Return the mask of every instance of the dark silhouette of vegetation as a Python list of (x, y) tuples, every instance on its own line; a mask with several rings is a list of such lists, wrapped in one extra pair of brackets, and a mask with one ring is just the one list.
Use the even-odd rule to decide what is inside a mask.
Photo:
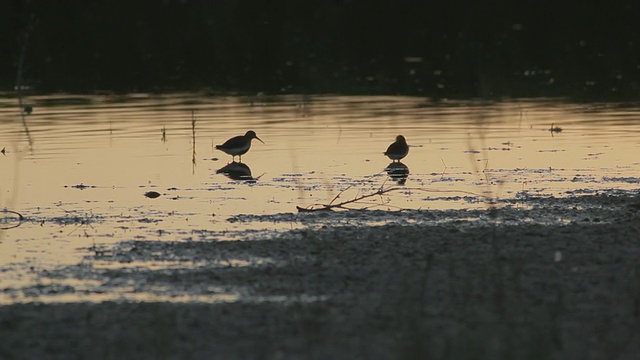
[[(208, 89), (214, 92), (422, 94), (435, 97), (498, 96), (637, 96), (640, 67), (640, 24), (637, 20), (640, 3), (630, 0), (613, 2), (541, 1), (526, 4), (510, 1), (487, 2), (469, 1), (416, 2), (403, 0), (369, 3), (346, 0), (311, 2), (288, 0), (191, 1), (181, 0), (118, 2), (103, 0), (83, 1), (11, 0), (0, 4), (2, 54), (0, 68), (9, 69), (17, 65), (21, 47), (16, 43), (34, 15), (38, 24), (31, 37), (28, 57), (25, 63), (24, 83), (39, 91), (148, 91)], [(0, 88), (13, 88), (15, 71), (2, 71), (0, 75)]]

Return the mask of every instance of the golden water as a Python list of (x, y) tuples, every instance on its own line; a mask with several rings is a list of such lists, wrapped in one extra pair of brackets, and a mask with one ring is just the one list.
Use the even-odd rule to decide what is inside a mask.
[[(135, 239), (180, 241), (236, 238), (243, 231), (252, 230), (248, 235), (278, 230), (284, 225), (230, 222), (226, 219), (239, 214), (272, 214), (296, 211), (296, 207), (327, 203), (343, 190), (342, 200), (394, 184), (384, 170), (391, 161), (382, 154), (398, 133), (404, 135), (412, 148), (403, 162), (410, 170), (404, 191), (390, 193), (381, 209), (453, 209), (485, 207), (485, 199), (479, 195), (500, 199), (516, 199), (521, 194), (555, 196), (608, 189), (638, 189), (640, 181), (640, 105), (633, 103), (576, 104), (557, 99), (511, 100), (498, 102), (468, 101), (435, 102), (417, 97), (330, 96), (228, 97), (181, 93), (156, 95), (147, 94), (82, 96), (60, 95), (28, 97), (27, 102), (35, 105), (33, 114), (21, 118), (16, 99), (5, 97), (0, 100), (0, 153), (0, 207), (21, 213), (26, 218), (19, 227), (0, 231), (0, 289), (13, 289), (33, 283), (41, 270), (80, 262), (93, 246)], [(266, 144), (255, 141), (242, 161), (250, 167), (254, 181), (235, 181), (215, 172), (231, 161), (231, 157), (212, 148), (232, 137), (253, 129)], [(0, 292), (0, 302), (21, 301), (4, 293)], [(149, 200), (143, 193), (153, 190), (163, 195)], [(3, 214), (6, 226), (16, 223)], [(551, 125), (562, 128), (562, 132), (550, 132)]]

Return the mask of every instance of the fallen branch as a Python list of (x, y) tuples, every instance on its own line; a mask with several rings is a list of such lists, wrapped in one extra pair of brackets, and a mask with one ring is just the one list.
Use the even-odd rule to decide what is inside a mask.
[(487, 196), (462, 190), (432, 190), (420, 188), (410, 188), (398, 186), (394, 186), (386, 188), (381, 187), (376, 191), (372, 193), (357, 196), (351, 199), (337, 203), (335, 202), (343, 193), (351, 188), (351, 186), (349, 186), (334, 197), (329, 204), (315, 204), (305, 207), (296, 206), (297, 212), (305, 212), (328, 211), (337, 209), (348, 210), (363, 210), (371, 208), (371, 207), (389, 205), (383, 202), (377, 203), (366, 202), (365, 204), (370, 206), (362, 208), (357, 208), (349, 207), (348, 205), (356, 203), (362, 203), (363, 200), (395, 191), (403, 190), (408, 191), (430, 192), (463, 193), (469, 195), (477, 196), (490, 200)]

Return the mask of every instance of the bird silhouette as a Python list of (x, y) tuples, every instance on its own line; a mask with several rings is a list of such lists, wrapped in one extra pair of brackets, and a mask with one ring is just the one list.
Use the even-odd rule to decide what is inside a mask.
[(265, 144), (260, 138), (259, 139), (253, 130), (248, 130), (245, 135), (237, 136), (230, 139), (225, 142), (221, 145), (216, 145), (215, 148), (228, 154), (232, 156), (232, 160), (235, 161), (235, 156), (239, 156), (239, 160), (241, 163), (241, 155), (247, 153), (251, 146), (252, 139), (256, 139)]
[(384, 153), (388, 157), (394, 161), (398, 161), (403, 158), (407, 156), (409, 149), (409, 147), (403, 135), (397, 135), (395, 142), (390, 145)]

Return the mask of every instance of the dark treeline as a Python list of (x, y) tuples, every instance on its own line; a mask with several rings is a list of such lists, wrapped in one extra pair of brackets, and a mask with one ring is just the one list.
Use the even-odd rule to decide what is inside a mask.
[(34, 18), (24, 64), (24, 82), (38, 91), (52, 92), (195, 90), (205, 88), (215, 92), (316, 93), (382, 93), (456, 97), (479, 96), (603, 96), (635, 97), (640, 91), (640, 3), (636, 0), (588, 2), (582, 1), (410, 1), (404, 0), (371, 2), (347, 0), (305, 1), (300, 0), (124, 1), (100, 0), (4, 0), (0, 6), (0, 47), (0, 87), (6, 91), (14, 88), (23, 35)]

